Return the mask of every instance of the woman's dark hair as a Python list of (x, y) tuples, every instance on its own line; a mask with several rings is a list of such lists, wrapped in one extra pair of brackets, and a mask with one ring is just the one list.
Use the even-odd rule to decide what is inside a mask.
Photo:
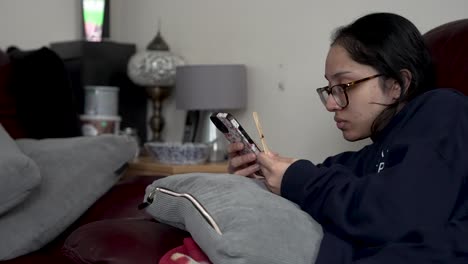
[[(387, 125), (390, 120), (397, 112), (399, 105), (410, 101), (419, 95), (431, 89), (435, 88), (435, 82), (433, 66), (430, 54), (424, 42), (422, 35), (412, 22), (401, 16), (389, 13), (374, 13), (362, 17), (350, 24), (340, 28), (336, 31), (332, 38), (332, 45), (337, 44), (343, 47), (350, 55), (353, 60), (361, 64), (368, 65), (374, 68), (386, 78), (392, 78), (396, 80), (402, 88), (400, 98), (386, 108), (374, 121), (371, 128), (372, 136), (374, 136)], [(411, 82), (406, 91), (404, 88), (404, 79), (401, 72), (404, 68), (412, 74)]]

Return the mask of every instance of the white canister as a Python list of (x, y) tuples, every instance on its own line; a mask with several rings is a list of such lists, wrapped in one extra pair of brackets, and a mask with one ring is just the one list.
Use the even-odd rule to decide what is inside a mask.
[(85, 99), (84, 114), (87, 115), (118, 116), (118, 96), (119, 88), (112, 86), (97, 86), (89, 85), (85, 87)]
[(83, 136), (95, 136), (103, 134), (118, 134), (120, 130), (120, 126), (121, 118), (120, 116), (113, 116), (91, 115), (81, 115), (80, 118), (81, 124), (81, 128)]

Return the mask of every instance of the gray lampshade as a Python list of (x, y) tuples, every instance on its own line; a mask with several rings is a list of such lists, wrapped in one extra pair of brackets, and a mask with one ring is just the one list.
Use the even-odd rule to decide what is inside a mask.
[(185, 65), (176, 67), (176, 86), (175, 90), (176, 106), (178, 109), (191, 110), (208, 110), (237, 109), (246, 107), (246, 94), (247, 90), (246, 79), (246, 69), (245, 65)]

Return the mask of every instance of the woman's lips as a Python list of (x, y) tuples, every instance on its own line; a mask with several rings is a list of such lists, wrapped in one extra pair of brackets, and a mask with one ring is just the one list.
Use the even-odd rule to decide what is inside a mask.
[(344, 129), (346, 121), (345, 123), (345, 120), (340, 119), (335, 117), (334, 119), (336, 123), (338, 129), (342, 129), (340, 130)]

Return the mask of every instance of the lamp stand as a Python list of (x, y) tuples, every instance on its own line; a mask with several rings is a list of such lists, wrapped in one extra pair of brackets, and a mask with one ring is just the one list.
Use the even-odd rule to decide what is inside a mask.
[(146, 90), (152, 101), (153, 107), (153, 112), (149, 124), (152, 131), (152, 141), (162, 141), (161, 132), (164, 126), (164, 119), (162, 115), (162, 101), (169, 95), (169, 91), (163, 87), (157, 86), (153, 87), (147, 87)]

